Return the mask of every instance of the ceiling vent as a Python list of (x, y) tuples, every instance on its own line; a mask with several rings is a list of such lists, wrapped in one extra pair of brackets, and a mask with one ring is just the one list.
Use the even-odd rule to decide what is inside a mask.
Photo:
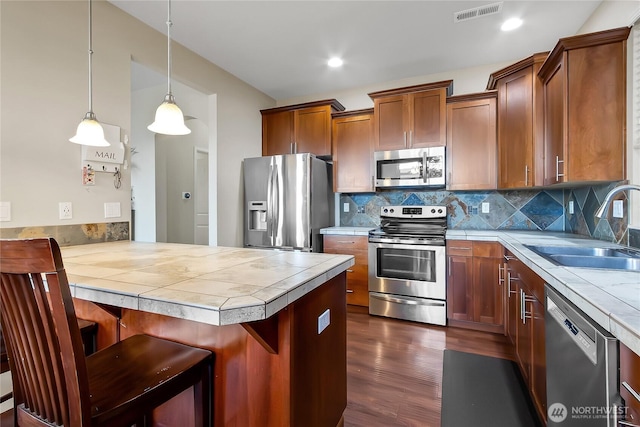
[(502, 9), (503, 2), (494, 3), (478, 7), (457, 12), (454, 13), (454, 23), (457, 23), (490, 15), (500, 13)]

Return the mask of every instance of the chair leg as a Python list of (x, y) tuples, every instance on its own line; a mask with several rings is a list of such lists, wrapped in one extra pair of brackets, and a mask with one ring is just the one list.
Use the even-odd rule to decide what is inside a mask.
[(201, 380), (193, 386), (194, 394), (194, 402), (195, 426), (210, 427), (213, 425), (213, 413), (212, 409), (213, 405), (212, 379), (212, 368), (211, 364), (206, 364), (201, 375)]

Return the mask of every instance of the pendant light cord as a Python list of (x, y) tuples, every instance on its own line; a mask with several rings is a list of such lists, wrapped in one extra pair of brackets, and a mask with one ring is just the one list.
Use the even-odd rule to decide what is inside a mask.
[(168, 90), (167, 94), (171, 95), (171, 62), (172, 64), (171, 57), (171, 28), (172, 24), (171, 17), (171, 2), (172, 1), (168, 0), (168, 16), (166, 24), (167, 24), (167, 48), (168, 56), (167, 54), (168, 62)]
[(93, 52), (92, 47), (92, 0), (89, 0), (89, 48), (88, 52), (89, 60), (89, 77), (88, 81), (89, 89), (88, 91), (89, 95), (89, 113), (93, 113), (92, 104), (92, 56)]

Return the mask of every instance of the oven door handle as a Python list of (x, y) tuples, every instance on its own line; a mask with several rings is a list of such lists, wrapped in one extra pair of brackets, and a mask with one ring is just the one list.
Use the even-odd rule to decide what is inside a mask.
[(370, 293), (370, 296), (373, 298), (388, 302), (391, 302), (408, 305), (438, 306), (442, 307), (446, 306), (444, 302), (429, 300), (424, 301), (410, 298), (398, 298), (380, 294), (376, 293)]

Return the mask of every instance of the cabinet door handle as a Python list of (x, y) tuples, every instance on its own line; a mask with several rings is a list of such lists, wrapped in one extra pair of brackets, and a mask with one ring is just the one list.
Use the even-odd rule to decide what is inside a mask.
[(504, 268), (502, 264), (499, 264), (498, 267), (499, 271), (497, 272), (499, 273), (498, 278), (498, 285), (501, 286), (503, 285), (505, 281), (504, 274)]
[(412, 130), (410, 130), (409, 133), (409, 147), (413, 147), (412, 136)]
[(563, 173), (564, 171), (564, 160), (560, 160), (558, 155), (557, 157), (556, 155), (556, 181), (560, 181), (559, 180), (560, 177), (564, 177), (565, 174), (564, 173), (560, 174), (559, 171), (559, 164), (562, 163), (563, 163)]
[(451, 276), (451, 257), (448, 257), (448, 275)]
[(633, 389), (626, 381), (623, 381), (622, 384), (623, 387), (628, 390), (631, 395), (639, 402), (640, 402), (640, 394)]
[(525, 165), (525, 186), (528, 186), (528, 180), (529, 170), (528, 165)]
[(514, 260), (518, 259), (516, 257), (508, 256), (509, 255), (504, 255), (504, 259), (507, 261)]
[[(508, 298), (512, 297), (511, 296), (511, 294), (517, 294), (517, 292), (516, 291), (512, 291), (510, 286), (512, 279), (510, 271), (507, 271), (507, 278), (508, 294)], [(518, 279), (514, 279), (512, 280), (516, 280)]]
[(407, 147), (407, 132), (405, 131), (403, 132), (404, 146)]

